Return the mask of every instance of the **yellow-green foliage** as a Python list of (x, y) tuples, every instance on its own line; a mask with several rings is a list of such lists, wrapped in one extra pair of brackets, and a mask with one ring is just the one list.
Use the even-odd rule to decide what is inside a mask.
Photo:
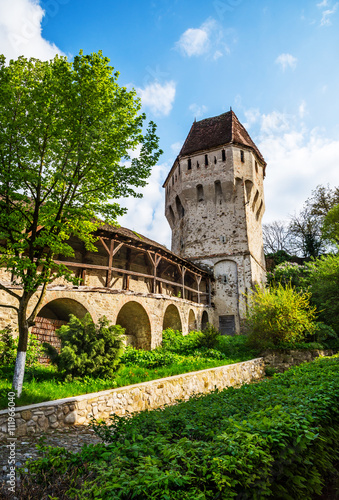
[(310, 305), (310, 293), (297, 292), (291, 285), (284, 285), (278, 284), (266, 289), (257, 288), (255, 293), (249, 296), (249, 308), (246, 323), (249, 339), (252, 344), (263, 347), (268, 347), (276, 345), (282, 342), (294, 343), (303, 340), (306, 336), (314, 333), (315, 327), (316, 309)]

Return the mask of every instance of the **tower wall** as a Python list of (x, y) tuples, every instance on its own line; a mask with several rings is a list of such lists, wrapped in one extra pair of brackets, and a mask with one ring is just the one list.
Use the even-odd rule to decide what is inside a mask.
[(220, 147), (195, 153), (177, 159), (166, 182), (166, 215), (172, 230), (172, 251), (196, 263), (213, 269), (215, 281), (213, 285), (212, 300), (214, 307), (214, 318), (213, 323), (225, 333), (239, 332), (241, 319), (246, 315), (246, 299), (243, 294), (248, 293), (255, 284), (265, 280), (265, 266), (263, 248), (261, 220), (265, 209), (263, 188), (264, 166), (252, 149), (241, 145), (229, 144)]

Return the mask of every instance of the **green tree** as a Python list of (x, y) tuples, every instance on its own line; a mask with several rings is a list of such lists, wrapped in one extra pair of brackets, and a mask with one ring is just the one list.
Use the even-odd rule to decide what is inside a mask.
[[(143, 133), (144, 114), (140, 113), (141, 104), (135, 92), (118, 85), (118, 75), (101, 52), (84, 56), (81, 51), (71, 64), (66, 58), (57, 56), (48, 62), (20, 57), (6, 65), (4, 55), (0, 57), (0, 266), (6, 267), (13, 277), (12, 286), (0, 285), (12, 299), (18, 320), (19, 342), (12, 388), (21, 394), (29, 329), (33, 324), (48, 285), (58, 274), (72, 280), (66, 267), (52, 263), (55, 255), (72, 256), (73, 251), (67, 240), (72, 236), (79, 238), (89, 250), (95, 251), (93, 232), (100, 224), (99, 219), (113, 224), (124, 211), (117, 201), (121, 196), (139, 196), (134, 189), (145, 185), (151, 169), (161, 155), (153, 121)], [(131, 159), (130, 154), (138, 147), (140, 151), (139, 157)], [(20, 289), (12, 287), (19, 284)]]
[(336, 244), (339, 244), (339, 203), (332, 208), (328, 212), (324, 219), (322, 231), (323, 231), (323, 236), (327, 239), (331, 241)]
[(337, 334), (339, 334), (339, 253), (331, 255), (323, 256), (316, 260), (306, 263), (306, 269), (307, 273), (304, 282), (308, 286), (312, 296), (312, 303), (316, 305), (319, 312), (319, 319), (334, 329)]
[(331, 189), (329, 185), (325, 186), (319, 185), (313, 190), (311, 195), (306, 201), (300, 213), (291, 217), (289, 228), (289, 232), (291, 236), (295, 251), (295, 253), (305, 257), (317, 257), (329, 248), (329, 240), (323, 230), (324, 221), (327, 215), (332, 208), (339, 203), (339, 187)]

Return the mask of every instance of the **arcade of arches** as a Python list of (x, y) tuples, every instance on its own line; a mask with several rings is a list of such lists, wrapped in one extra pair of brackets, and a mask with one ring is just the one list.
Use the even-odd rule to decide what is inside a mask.
[(88, 312), (96, 322), (99, 317), (105, 315), (112, 323), (121, 325), (125, 329), (126, 343), (140, 349), (152, 349), (161, 343), (163, 329), (170, 328), (180, 330), (185, 334), (192, 330), (206, 327), (211, 312), (206, 310), (206, 306), (177, 298), (167, 299), (160, 299), (152, 296), (142, 297), (135, 295), (123, 296), (119, 294), (105, 294), (90, 292), (73, 291), (66, 294), (60, 291), (47, 292), (43, 306), (39, 311), (33, 331), (41, 342), (49, 342), (57, 348), (61, 347), (54, 331), (68, 321), (70, 313), (81, 318)]

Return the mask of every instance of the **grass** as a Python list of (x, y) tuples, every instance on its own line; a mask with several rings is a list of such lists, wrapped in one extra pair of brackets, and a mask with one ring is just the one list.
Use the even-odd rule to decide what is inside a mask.
[[(123, 363), (116, 372), (114, 378), (108, 379), (102, 379), (87, 377), (66, 382), (55, 366), (46, 366), (40, 365), (33, 367), (26, 368), (23, 391), (21, 397), (17, 399), (16, 404), (20, 406), (32, 404), (116, 388), (157, 379), (244, 361), (256, 357), (257, 352), (247, 349), (244, 337), (221, 337), (215, 349), (197, 349), (197, 345), (192, 340), (193, 336), (184, 340), (185, 346), (176, 347), (174, 352), (169, 348), (160, 348), (151, 352), (128, 348), (122, 359)], [(2, 367), (0, 371), (0, 409), (7, 408), (7, 394), (11, 389), (14, 367)], [(169, 356), (166, 366), (158, 366), (164, 363), (164, 353)], [(178, 354), (185, 351), (185, 355)]]

